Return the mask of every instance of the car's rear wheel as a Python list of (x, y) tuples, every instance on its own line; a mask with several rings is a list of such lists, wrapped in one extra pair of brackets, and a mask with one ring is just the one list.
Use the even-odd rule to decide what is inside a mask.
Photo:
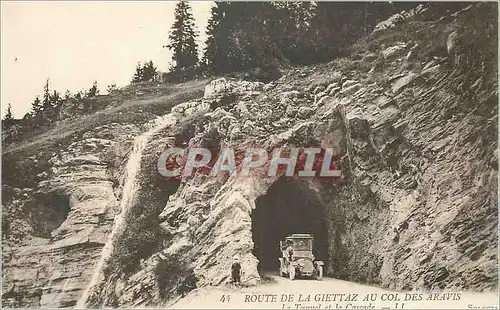
[(323, 276), (323, 266), (319, 265), (317, 267), (317, 280), (322, 280)]

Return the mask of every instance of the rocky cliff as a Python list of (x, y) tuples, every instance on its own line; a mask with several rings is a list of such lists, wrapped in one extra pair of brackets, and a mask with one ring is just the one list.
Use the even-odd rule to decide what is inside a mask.
[[(55, 150), (44, 165), (47, 171), (39, 173), (33, 186), (22, 189), (14, 182), (2, 190), (12, 198), (3, 202), (10, 221), (4, 222), (4, 261), (3, 304), (9, 306), (81, 306), (161, 306), (174, 296), (181, 296), (196, 287), (227, 283), (231, 258), (238, 254), (243, 264), (243, 282), (248, 285), (258, 284), (264, 271), (276, 268), (277, 241), (293, 231), (314, 233), (316, 241), (315, 255), (325, 262), (327, 276), (399, 290), (424, 289), (492, 290), (497, 286), (497, 169), (497, 112), (496, 4), (475, 4), (437, 20), (426, 20), (415, 13), (402, 24), (379, 30), (352, 47), (352, 56), (320, 65), (293, 69), (269, 84), (225, 78), (214, 79), (205, 87), (203, 96), (194, 96), (175, 106), (166, 117), (170, 120), (152, 125), (111, 124), (95, 128), (85, 136)], [(342, 177), (325, 180), (265, 176), (257, 171), (247, 177), (231, 176), (211, 177), (200, 172), (182, 182), (162, 179), (155, 170), (159, 154), (168, 146), (200, 146), (217, 150), (228, 145), (242, 152), (248, 144), (267, 148), (317, 145), (334, 149), (334, 158), (342, 171)], [(132, 174), (130, 164), (138, 140), (143, 142)], [(37, 165), (40, 156), (22, 160), (22, 166)], [(133, 173), (134, 186), (125, 185)], [(13, 149), (6, 156), (18, 154)]]
[(2, 305), (8, 307), (70, 307), (75, 305), (91, 278), (104, 246), (113, 226), (116, 215), (120, 214), (120, 204), (127, 175), (126, 166), (135, 138), (150, 130), (157, 117), (156, 113), (169, 111), (172, 106), (187, 99), (200, 96), (203, 92), (202, 84), (197, 82), (189, 84), (190, 90), (181, 88), (180, 96), (177, 87), (141, 87), (142, 93), (153, 88), (153, 92), (130, 100), (137, 92), (125, 89), (112, 99), (117, 105), (91, 115), (74, 117), (61, 122), (53, 129), (30, 140), (10, 145), (5, 149), (2, 158), (3, 181), (2, 188), (2, 247), (3, 283)]

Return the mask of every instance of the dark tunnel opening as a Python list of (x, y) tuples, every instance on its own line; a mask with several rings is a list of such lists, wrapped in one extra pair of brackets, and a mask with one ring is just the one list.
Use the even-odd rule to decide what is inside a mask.
[(278, 269), (281, 252), (279, 248), (279, 241), (284, 240), (287, 235), (298, 233), (308, 233), (314, 235), (313, 253), (316, 260), (328, 261), (328, 233), (325, 215), (325, 208), (315, 193), (307, 183), (297, 180), (281, 178), (268, 189), (267, 193), (256, 200), (256, 208), (252, 214), (252, 234), (254, 245), (253, 253), (259, 261), (259, 272), (270, 272)]

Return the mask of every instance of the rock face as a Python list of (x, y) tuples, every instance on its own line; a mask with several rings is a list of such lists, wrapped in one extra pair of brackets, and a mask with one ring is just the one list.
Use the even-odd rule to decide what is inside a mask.
[[(120, 136), (115, 139), (104, 138), (108, 132), (120, 132), (135, 136), (139, 130), (132, 126), (113, 125), (97, 128), (85, 138), (71, 143), (67, 149), (55, 150), (48, 162), (51, 169), (36, 176), (45, 179), (38, 183), (36, 189), (23, 189), (30, 195), (19, 195), (13, 199), (18, 203), (18, 212), (27, 213), (28, 217), (19, 219), (15, 217), (15, 211), (7, 210), (3, 216), (13, 220), (4, 225), (4, 232), (17, 237), (19, 240), (7, 240), (3, 247), (4, 287), (3, 306), (51, 307), (65, 307), (74, 306), (93, 268), (94, 262), (98, 258), (112, 224), (118, 201), (114, 191), (115, 186), (111, 171), (106, 159), (106, 152), (114, 148), (118, 167), (121, 163), (118, 156), (126, 157), (126, 148), (120, 151)], [(31, 240), (22, 238), (27, 234), (34, 236)]]
[[(382, 80), (350, 72), (340, 72), (351, 77), (343, 81), (340, 91), (331, 92), (338, 87), (338, 81), (319, 87), (317, 81), (328, 80), (331, 70), (328, 66), (297, 69), (273, 83), (273, 87), (222, 79), (216, 80), (207, 86), (204, 99), (184, 117), (198, 125), (187, 145), (235, 146), (237, 154), (250, 144), (259, 145), (268, 149), (281, 146), (305, 146), (312, 141), (335, 150), (335, 157), (343, 172), (342, 177), (326, 182), (269, 177), (258, 171), (249, 177), (227, 176), (211, 177), (201, 172), (184, 180), (158, 216), (159, 226), (166, 236), (158, 250), (143, 262), (129, 279), (107, 279), (103, 285), (113, 296), (113, 304), (104, 290), (94, 305), (162, 305), (168, 297), (184, 294), (188, 287), (225, 284), (229, 281), (231, 258), (238, 254), (243, 266), (243, 283), (250, 285), (258, 283), (261, 270), (275, 264), (277, 240), (286, 232), (313, 232), (318, 242), (317, 255), (325, 261), (326, 275), (357, 282), (376, 284), (398, 290), (425, 289), (494, 289), (497, 281), (496, 230), (498, 219), (496, 207), (496, 142), (495, 135), (497, 107), (489, 95), (490, 91), (476, 82), (486, 76), (466, 76), (455, 70), (451, 78), (448, 67), (417, 59), (412, 67), (404, 63), (405, 53), (395, 53), (392, 60), (402, 65), (390, 67)], [(172, 266), (172, 258), (181, 263), (174, 266), (184, 272), (171, 275), (178, 282), (165, 285), (161, 280), (167, 276), (158, 272), (158, 266)], [(321, 95), (322, 105), (314, 105), (315, 97), (327, 89), (331, 91)], [(467, 83), (466, 92), (457, 92), (456, 83)], [(402, 42), (402, 49), (416, 44)], [(296, 77), (310, 77), (309, 81), (301, 81)], [(474, 92), (475, 100), (464, 100)], [(475, 111), (481, 105), (481, 114)]]
[[(466, 67), (450, 66), (437, 57), (425, 53), (425, 43), (409, 37), (401, 37), (360, 57), (380, 64), (367, 68), (355, 60), (339, 60), (332, 63), (294, 69), (269, 85), (223, 78), (208, 83), (203, 97), (177, 105), (170, 114), (177, 122), (155, 133), (144, 148), (134, 189), (136, 194), (122, 218), (124, 229), (115, 235), (112, 249), (102, 268), (102, 279), (89, 286), (90, 278), (113, 226), (124, 178), (123, 169), (132, 137), (145, 130), (123, 125), (107, 129), (114, 137), (99, 136), (107, 130), (97, 130), (65, 150), (56, 151), (36, 188), (9, 188), (8, 215), (14, 220), (7, 225), (14, 235), (40, 235), (19, 245), (12, 242), (4, 245), (4, 287), (3, 304), (9, 306), (73, 306), (87, 288), (86, 306), (117, 307), (141, 307), (162, 306), (172, 298), (184, 295), (195, 287), (228, 284), (232, 256), (238, 255), (242, 263), (244, 285), (258, 285), (262, 273), (276, 268), (278, 240), (290, 233), (314, 233), (316, 242), (315, 256), (325, 262), (326, 275), (355, 282), (374, 284), (397, 290), (427, 289), (488, 290), (497, 287), (497, 182), (498, 158), (496, 133), (498, 124), (496, 67), (484, 57), (492, 46), (480, 46), (472, 56), (462, 49)], [(341, 177), (327, 179), (268, 176), (263, 166), (246, 177), (235, 175), (211, 176), (199, 171), (180, 180), (162, 179), (155, 170), (159, 156), (168, 147), (207, 147), (215, 153), (229, 145), (241, 156), (249, 145), (262, 147), (269, 151), (278, 148), (314, 146), (333, 149), (334, 162), (342, 172)], [(52, 221), (41, 227), (13, 215), (27, 208), (43, 208), (36, 198), (39, 191), (45, 199), (50, 192), (57, 209)], [(465, 13), (481, 15), (486, 6), (479, 4)], [(423, 23), (420, 30), (425, 33), (436, 25)], [(467, 21), (473, 20), (470, 15), (457, 16)]]
[(386, 20), (381, 22), (376, 25), (372, 33), (376, 33), (382, 31), (386, 29), (395, 27), (399, 25), (405, 21), (405, 20), (414, 16), (417, 15), (424, 13), (428, 9), (424, 7), (425, 6), (421, 4), (416, 7), (416, 8), (408, 10), (408, 12), (404, 11), (395, 14)]
[[(2, 148), (2, 307), (70, 307), (75, 305), (87, 288), (114, 224), (115, 216), (119, 214), (122, 197), (122, 188), (127, 176), (125, 170), (133, 140), (142, 133), (151, 129), (149, 121), (169, 112), (173, 105), (182, 102), (177, 96), (181, 91), (183, 100), (189, 100), (201, 96), (205, 82), (194, 81), (177, 87), (150, 85), (132, 85), (108, 95), (92, 98), (91, 104), (96, 104), (95, 109), (88, 109), (84, 115), (68, 111), (49, 131), (39, 132), (44, 129), (40, 127), (33, 137), (17, 136)], [(144, 91), (140, 99), (134, 95), (135, 91)], [(71, 110), (74, 106), (70, 103), (63, 107)], [(90, 114), (93, 110), (100, 110), (94, 114)], [(151, 102), (152, 95), (156, 101)]]

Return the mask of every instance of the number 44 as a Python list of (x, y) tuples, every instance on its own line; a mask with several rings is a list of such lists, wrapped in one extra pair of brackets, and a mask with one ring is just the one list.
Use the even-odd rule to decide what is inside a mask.
[(219, 300), (222, 302), (229, 302), (230, 300), (230, 295), (222, 295), (221, 299)]

